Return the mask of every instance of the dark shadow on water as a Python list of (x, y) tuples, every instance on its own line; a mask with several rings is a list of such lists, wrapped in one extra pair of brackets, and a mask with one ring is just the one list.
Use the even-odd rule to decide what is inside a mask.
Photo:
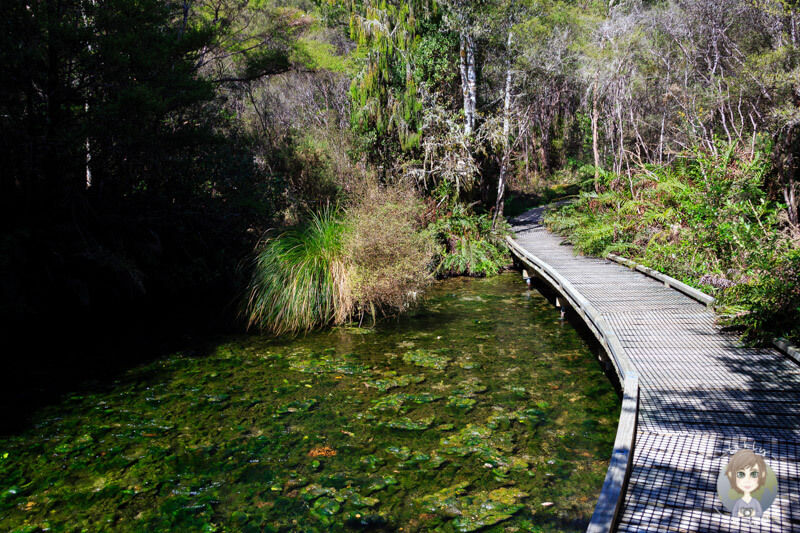
[(5, 324), (10, 330), (1, 360), (3, 366), (0, 381), (3, 393), (0, 402), (0, 436), (16, 433), (25, 428), (34, 414), (44, 406), (58, 402), (63, 395), (78, 390), (110, 390), (115, 379), (129, 369), (179, 351), (203, 356), (219, 338), (237, 332), (239, 327), (231, 313), (229, 292), (221, 290), (220, 294), (185, 298), (179, 306), (172, 300), (168, 302), (145, 302), (111, 312), (80, 314), (54, 311), (51, 317), (34, 323), (20, 319), (17, 323)]

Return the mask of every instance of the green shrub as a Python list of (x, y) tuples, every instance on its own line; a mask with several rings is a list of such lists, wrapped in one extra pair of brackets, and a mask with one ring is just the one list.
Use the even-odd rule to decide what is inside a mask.
[(774, 336), (786, 336), (796, 343), (800, 342), (800, 250), (792, 250), (785, 254), (773, 258), (763, 271), (746, 282), (738, 284), (723, 292), (721, 303), (726, 306), (729, 313), (723, 320), (724, 324), (745, 329), (744, 334), (747, 340), (759, 342), (769, 342)]
[(341, 324), (355, 316), (388, 314), (405, 310), (430, 281), (430, 267), (434, 250), (432, 234), (421, 229), (422, 203), (409, 191), (374, 186), (367, 189), (356, 203), (344, 212), (325, 207), (319, 214), (313, 214), (307, 223), (290, 229), (263, 242), (255, 255), (244, 310), (249, 325), (277, 333), (296, 332), (332, 324)]
[(363, 194), (358, 203), (348, 210), (348, 222), (353, 228), (348, 234), (344, 248), (350, 263), (350, 286), (355, 312), (359, 314), (389, 314), (401, 311), (413, 303), (417, 296), (431, 280), (431, 266), (435, 245), (431, 232), (422, 230), (421, 216), (424, 206), (412, 191), (396, 187), (372, 187)]
[(491, 218), (487, 215), (476, 215), (468, 212), (462, 204), (456, 204), (451, 211), (435, 220), (430, 227), (440, 243), (436, 271), (437, 275), (447, 275), (491, 276), (497, 274), (500, 269), (510, 264), (511, 260), (504, 238), (510, 233), (510, 226), (503, 220), (495, 230), (491, 230)]
[(765, 177), (770, 169), (768, 156), (739, 151), (734, 145), (720, 144), (714, 154), (699, 150), (675, 161), (674, 165), (647, 168), (631, 175), (606, 175), (601, 182), (601, 192), (582, 193), (575, 202), (549, 213), (546, 217), (547, 226), (567, 237), (578, 252), (602, 256), (613, 252), (630, 258), (713, 294), (730, 312), (725, 323), (745, 328), (747, 338), (755, 340), (774, 334), (796, 335), (800, 317), (794, 292), (798, 284), (792, 273), (799, 265), (790, 243), (781, 233), (778, 221), (779, 206), (769, 201), (764, 187)]

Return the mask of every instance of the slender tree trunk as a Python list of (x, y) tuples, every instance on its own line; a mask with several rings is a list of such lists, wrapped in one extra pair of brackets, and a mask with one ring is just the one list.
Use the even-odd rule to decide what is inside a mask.
[[(91, 158), (91, 148), (90, 139), (87, 134), (85, 141), (85, 186), (88, 190), (92, 185)], [(88, 100), (85, 104), (85, 111), (88, 121), (89, 107)]]
[(475, 44), (472, 35), (467, 35), (467, 76), (469, 93), (470, 123), (471, 130), (474, 130), (475, 124), (475, 118), (477, 106), (477, 81), (475, 55)]
[(598, 126), (599, 118), (598, 95), (598, 74), (596, 74), (593, 85), (592, 106), (592, 115), (591, 119), (592, 131), (592, 145), (593, 151), (595, 172), (594, 175), (594, 185), (595, 191), (599, 193), (600, 160), (598, 145)]
[(463, 108), (464, 109), (465, 121), (464, 131), (466, 135), (471, 135), (474, 128), (477, 90), (476, 85), (475, 60), (475, 49), (474, 40), (467, 30), (462, 30), (460, 37), (460, 70), (462, 86)]
[(790, 223), (795, 227), (800, 226), (800, 217), (798, 214), (798, 205), (796, 195), (797, 185), (793, 179), (789, 178), (787, 183), (784, 187), (782, 192), (783, 192), (784, 199), (787, 206), (787, 213)]
[(544, 176), (549, 176), (550, 172), (550, 165), (549, 156), (550, 158), (549, 141), (550, 137), (549, 130), (549, 124), (540, 126), (541, 133), (540, 137), (539, 154), (541, 161), (541, 171)]
[(465, 119), (464, 131), (466, 135), (471, 135), (471, 124), (469, 118), (469, 93), (466, 62), (466, 38), (464, 33), (462, 32), (460, 36), (460, 72), (462, 91), (463, 106)]
[[(88, 190), (92, 185), (91, 159), (92, 160), (90, 139), (88, 133), (85, 140), (85, 186)], [(87, 123), (89, 122), (89, 107), (88, 94), (85, 98), (84, 107)], [(82, 14), (84, 25), (88, 28), (89, 25), (85, 10)], [(94, 49), (92, 49), (91, 41), (87, 43), (87, 50), (90, 57)], [(90, 4), (94, 5), (93, 0), (90, 0)]]
[(496, 228), (497, 220), (503, 217), (504, 200), (505, 184), (510, 156), (510, 144), (509, 140), (510, 130), (511, 88), (512, 79), (511, 60), (511, 53), (512, 33), (509, 29), (507, 41), (506, 62), (506, 74), (504, 100), (503, 131), (503, 152), (498, 183), (497, 196), (494, 214), (492, 224), (492, 229)]
[(658, 160), (659, 166), (663, 161), (663, 156), (664, 136), (666, 117), (666, 111), (662, 115), (660, 131), (659, 139), (658, 154)]

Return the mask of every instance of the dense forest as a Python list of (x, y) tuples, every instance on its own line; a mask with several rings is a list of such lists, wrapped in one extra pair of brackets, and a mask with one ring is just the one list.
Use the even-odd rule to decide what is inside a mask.
[(574, 202), (550, 215), (549, 223), (586, 253), (619, 252), (718, 295), (724, 320), (757, 341), (780, 335), (800, 338), (800, 5), (784, 0), (548, 1), (523, 0), (374, 2), (311, 0), (43, 0), (7, 6), (0, 48), (0, 168), (0, 318), (16, 351), (5, 350), (6, 379), (53, 367), (77, 373), (127, 360), (120, 350), (176, 335), (250, 327), (279, 332), (298, 332), (333, 323), (369, 321), (407, 309), (436, 275), (492, 275), (511, 261), (501, 241), (509, 230), (504, 217), (569, 194)]

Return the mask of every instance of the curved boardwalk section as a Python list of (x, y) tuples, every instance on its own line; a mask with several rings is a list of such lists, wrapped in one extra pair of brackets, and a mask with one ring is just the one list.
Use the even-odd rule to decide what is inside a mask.
[[(699, 302), (639, 272), (608, 260), (573, 255), (573, 249), (540, 225), (541, 208), (513, 219), (517, 245), (549, 266), (578, 291), (613, 332), (639, 379), (639, 404), (632, 467), (615, 528), (619, 531), (786, 532), (800, 529), (800, 367), (776, 349), (755, 349), (742, 346), (735, 335), (725, 333), (714, 325), (714, 313)], [(725, 511), (716, 492), (717, 479), (735, 450), (748, 447), (763, 455), (778, 477), (778, 496), (760, 519), (733, 518)]]

